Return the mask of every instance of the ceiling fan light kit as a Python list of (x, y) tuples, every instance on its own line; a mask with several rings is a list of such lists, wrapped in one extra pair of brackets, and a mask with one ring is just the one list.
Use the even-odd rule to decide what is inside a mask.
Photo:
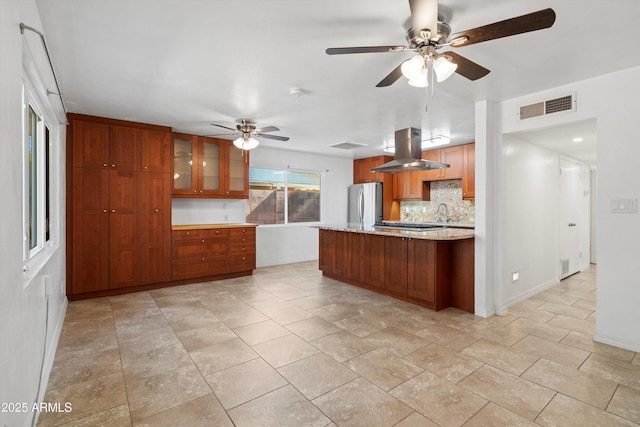
[(417, 55), (397, 67), (378, 83), (375, 87), (388, 87), (404, 75), (412, 86), (426, 87), (427, 77), (423, 77), (432, 64), (438, 82), (444, 81), (455, 72), (470, 80), (476, 80), (487, 75), (489, 70), (462, 56), (449, 51), (442, 53), (437, 51), (443, 48), (457, 48), (501, 38), (548, 28), (554, 24), (556, 16), (552, 8), (545, 9), (454, 34), (450, 38), (451, 28), (447, 23), (438, 20), (438, 0), (409, 0), (412, 26), (406, 33), (407, 46), (378, 46), (331, 48), (326, 49), (326, 53), (330, 55), (382, 52), (414, 51)]
[(279, 131), (280, 129), (274, 126), (268, 126), (261, 128), (256, 128), (255, 122), (249, 119), (239, 119), (235, 129), (223, 125), (212, 123), (212, 125), (226, 129), (233, 132), (230, 134), (223, 134), (226, 135), (241, 135), (233, 141), (234, 146), (245, 151), (256, 148), (259, 144), (259, 142), (256, 138), (261, 138), (272, 139), (282, 141), (289, 141), (288, 137), (266, 134), (269, 132)]

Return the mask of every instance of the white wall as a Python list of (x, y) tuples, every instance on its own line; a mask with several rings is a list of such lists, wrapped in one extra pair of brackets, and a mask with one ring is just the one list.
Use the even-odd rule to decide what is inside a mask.
[[(42, 28), (34, 0), (1, 0), (0, 5), (0, 49), (2, 56), (0, 63), (0, 128), (0, 160), (2, 158), (0, 196), (3, 204), (0, 234), (2, 241), (0, 248), (0, 402), (24, 402), (29, 404), (42, 399), (53, 360), (66, 305), (65, 288), (65, 208), (64, 176), (65, 128), (50, 122), (52, 139), (54, 143), (52, 163), (60, 165), (54, 171), (52, 201), (52, 229), (54, 244), (46, 250), (46, 254), (37, 265), (33, 264), (28, 272), (23, 273), (22, 252), (22, 158), (21, 97), (23, 40), (34, 55), (38, 73), (48, 89), (56, 90), (47, 65), (39, 38), (33, 34), (21, 35), (19, 28), (21, 22), (38, 29)], [(0, 426), (23, 426), (31, 424), (34, 414), (30, 411), (26, 413), (0, 413)], [(59, 109), (59, 101), (52, 100), (53, 108)], [(41, 370), (43, 381), (37, 397)], [(47, 98), (46, 94), (39, 92), (44, 102)]]
[(180, 198), (174, 198), (172, 201), (172, 225), (200, 224), (223, 223), (241, 223), (245, 221), (245, 200), (225, 199), (202, 199)]
[[(501, 255), (503, 258), (501, 275), (507, 307), (559, 282), (559, 229), (558, 225), (559, 193), (559, 154), (534, 145), (509, 135), (503, 135), (503, 142), (505, 203), (504, 242)], [(519, 271), (519, 281), (512, 283), (511, 272)]]
[[(283, 169), (288, 168), (324, 172), (324, 180), (322, 188), (322, 217), (324, 223), (343, 223), (347, 221), (347, 190), (353, 179), (353, 161), (349, 159), (261, 147), (251, 152), (250, 163), (252, 167)], [(265, 266), (313, 260), (318, 259), (318, 230), (307, 225), (265, 225), (258, 227), (256, 239), (257, 247), (257, 266)]]
[[(640, 214), (616, 214), (610, 212), (610, 201), (617, 198), (640, 198), (640, 169), (637, 165), (640, 154), (640, 145), (637, 141), (640, 134), (640, 122), (637, 118), (636, 98), (635, 94), (640, 78), (640, 67), (630, 69), (503, 102), (503, 131), (507, 133), (533, 129), (587, 119), (597, 119), (598, 178), (597, 183), (597, 226), (596, 247), (598, 255), (597, 276), (597, 303), (596, 340), (640, 352), (640, 329), (634, 326), (640, 324), (640, 311), (637, 306), (640, 301), (640, 264), (637, 259), (640, 252)], [(518, 106), (554, 97), (576, 91), (578, 104), (577, 112), (559, 114), (544, 119), (519, 122), (517, 115)]]

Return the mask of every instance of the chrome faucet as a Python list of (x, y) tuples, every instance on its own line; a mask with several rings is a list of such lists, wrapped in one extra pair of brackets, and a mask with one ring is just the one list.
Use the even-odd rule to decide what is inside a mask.
[(440, 209), (443, 205), (445, 209), (445, 222), (448, 223), (450, 222), (450, 216), (449, 218), (448, 208), (446, 204), (445, 203), (441, 203), (438, 207), (436, 211), (436, 217), (439, 213), (440, 211)]

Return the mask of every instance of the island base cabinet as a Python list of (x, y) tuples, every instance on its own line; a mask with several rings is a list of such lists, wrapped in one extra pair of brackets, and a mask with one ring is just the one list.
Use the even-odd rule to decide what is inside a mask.
[(452, 307), (472, 313), (474, 312), (474, 238), (450, 240), (436, 240), (407, 237), (399, 237), (357, 232), (320, 229), (320, 268), (325, 276), (423, 306), (437, 311), (448, 307)]
[(448, 282), (448, 269), (447, 263), (450, 258), (450, 249), (451, 245), (447, 242), (438, 242), (431, 240), (425, 240), (411, 239), (408, 243), (407, 257), (408, 261), (408, 286), (407, 295), (425, 302), (432, 308), (436, 310), (440, 310), (449, 306), (449, 293), (447, 288), (441, 285)]

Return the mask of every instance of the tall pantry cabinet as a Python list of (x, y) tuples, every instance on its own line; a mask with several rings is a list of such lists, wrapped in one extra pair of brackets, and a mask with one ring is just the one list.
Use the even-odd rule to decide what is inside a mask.
[(69, 243), (67, 256), (69, 284), (68, 295), (76, 295), (161, 282), (170, 280), (171, 193), (171, 151), (170, 128), (81, 115), (69, 114), (70, 123), (67, 140), (68, 181), (67, 186), (67, 233)]

